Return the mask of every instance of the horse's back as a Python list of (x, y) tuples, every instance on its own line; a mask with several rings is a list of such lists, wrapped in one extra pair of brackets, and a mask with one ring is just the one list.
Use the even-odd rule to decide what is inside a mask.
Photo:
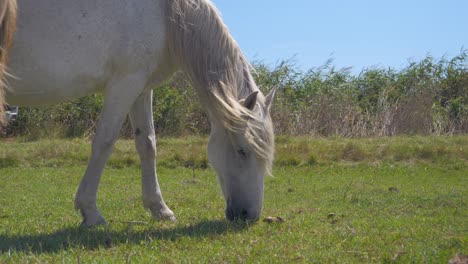
[(17, 31), (10, 55), (9, 66), (11, 72), (16, 78), (9, 80), (13, 90), (6, 95), (9, 103), (27, 105), (54, 103), (75, 98), (104, 89), (107, 82), (118, 74), (124, 74), (146, 68), (150, 71), (156, 67), (165, 46), (164, 19), (162, 1), (142, 0), (137, 2), (105, 0), (98, 1), (84, 0), (79, 1), (71, 0), (54, 1), (51, 5), (49, 1), (25, 0), (18, 0), (19, 14)]

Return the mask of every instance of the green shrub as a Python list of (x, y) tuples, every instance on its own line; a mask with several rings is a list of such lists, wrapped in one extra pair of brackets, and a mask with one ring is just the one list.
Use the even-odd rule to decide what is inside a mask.
[[(333, 60), (327, 61), (324, 65), (303, 72), (290, 60), (283, 61), (274, 68), (261, 63), (255, 63), (254, 79), (265, 94), (270, 88), (277, 88), (276, 98), (271, 112), (277, 135), (311, 135), (352, 137), (375, 136), (389, 136), (401, 134), (462, 134), (468, 132), (468, 60), (467, 51), (463, 50), (460, 54), (450, 59), (444, 58), (437, 60), (430, 56), (416, 62), (410, 62), (408, 66), (400, 70), (376, 67), (364, 69), (359, 74), (353, 74), (349, 68), (337, 69), (333, 66)], [(29, 140), (33, 140), (46, 137), (92, 137), (103, 102), (103, 95), (91, 95), (74, 101), (44, 108), (28, 107), (21, 107), (18, 119), (10, 124), (7, 129), (7, 136), (22, 136)], [(153, 94), (153, 111), (155, 128), (158, 135), (167, 136), (182, 136), (192, 134), (208, 134), (210, 126), (193, 90), (184, 75), (177, 73), (171, 81), (160, 87), (155, 87)], [(122, 129), (122, 135), (129, 137), (132, 133), (128, 121)], [(278, 142), (287, 142), (289, 137), (278, 137)]]

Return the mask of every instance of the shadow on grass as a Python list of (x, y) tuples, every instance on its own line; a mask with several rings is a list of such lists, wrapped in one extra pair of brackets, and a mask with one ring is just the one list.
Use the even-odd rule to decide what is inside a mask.
[(170, 241), (176, 241), (183, 237), (200, 238), (210, 236), (215, 236), (235, 232), (240, 232), (248, 228), (248, 223), (230, 223), (226, 221), (216, 220), (210, 221), (203, 221), (193, 225), (189, 225), (181, 227), (165, 228), (158, 228), (153, 225), (149, 225), (143, 230), (134, 231), (131, 224), (122, 230), (111, 230), (111, 228), (106, 226), (93, 228), (69, 227), (62, 229), (52, 233), (42, 234), (20, 235), (10, 235), (0, 234), (0, 253), (6, 253), (10, 251), (22, 252), (38, 254), (39, 253), (51, 253), (72, 248), (82, 248), (90, 250), (104, 248), (108, 248), (122, 244), (139, 244), (143, 241), (163, 240)]

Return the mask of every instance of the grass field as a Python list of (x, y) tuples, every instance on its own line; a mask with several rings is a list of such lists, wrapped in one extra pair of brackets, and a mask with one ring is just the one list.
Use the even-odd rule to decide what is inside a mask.
[[(98, 206), (110, 225), (89, 229), (79, 228), (80, 217), (73, 209), (73, 195), (86, 166), (89, 153), (89, 143), (83, 140), (43, 140), (34, 142), (0, 141), (0, 263), (258, 263), (445, 263), (458, 253), (468, 255), (468, 136), (452, 137), (404, 137), (363, 139), (278, 137), (274, 176), (265, 179), (265, 202), (261, 220), (254, 224), (229, 223), (224, 220), (224, 202), (213, 173), (206, 158), (205, 147), (206, 140), (201, 138), (163, 139), (158, 142), (158, 176), (166, 202), (175, 213), (178, 220), (174, 222), (153, 222), (141, 206), (139, 167), (132, 141), (119, 141), (104, 173), (98, 195)], [(265, 223), (262, 219), (268, 216), (281, 217), (285, 221), (280, 223)]]

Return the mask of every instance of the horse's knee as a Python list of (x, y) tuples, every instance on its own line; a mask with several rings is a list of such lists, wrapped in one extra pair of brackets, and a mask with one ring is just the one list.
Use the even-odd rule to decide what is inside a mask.
[(143, 133), (137, 129), (135, 132), (135, 138), (137, 150), (140, 155), (147, 156), (155, 156), (156, 150), (156, 139), (154, 134), (149, 134)]

